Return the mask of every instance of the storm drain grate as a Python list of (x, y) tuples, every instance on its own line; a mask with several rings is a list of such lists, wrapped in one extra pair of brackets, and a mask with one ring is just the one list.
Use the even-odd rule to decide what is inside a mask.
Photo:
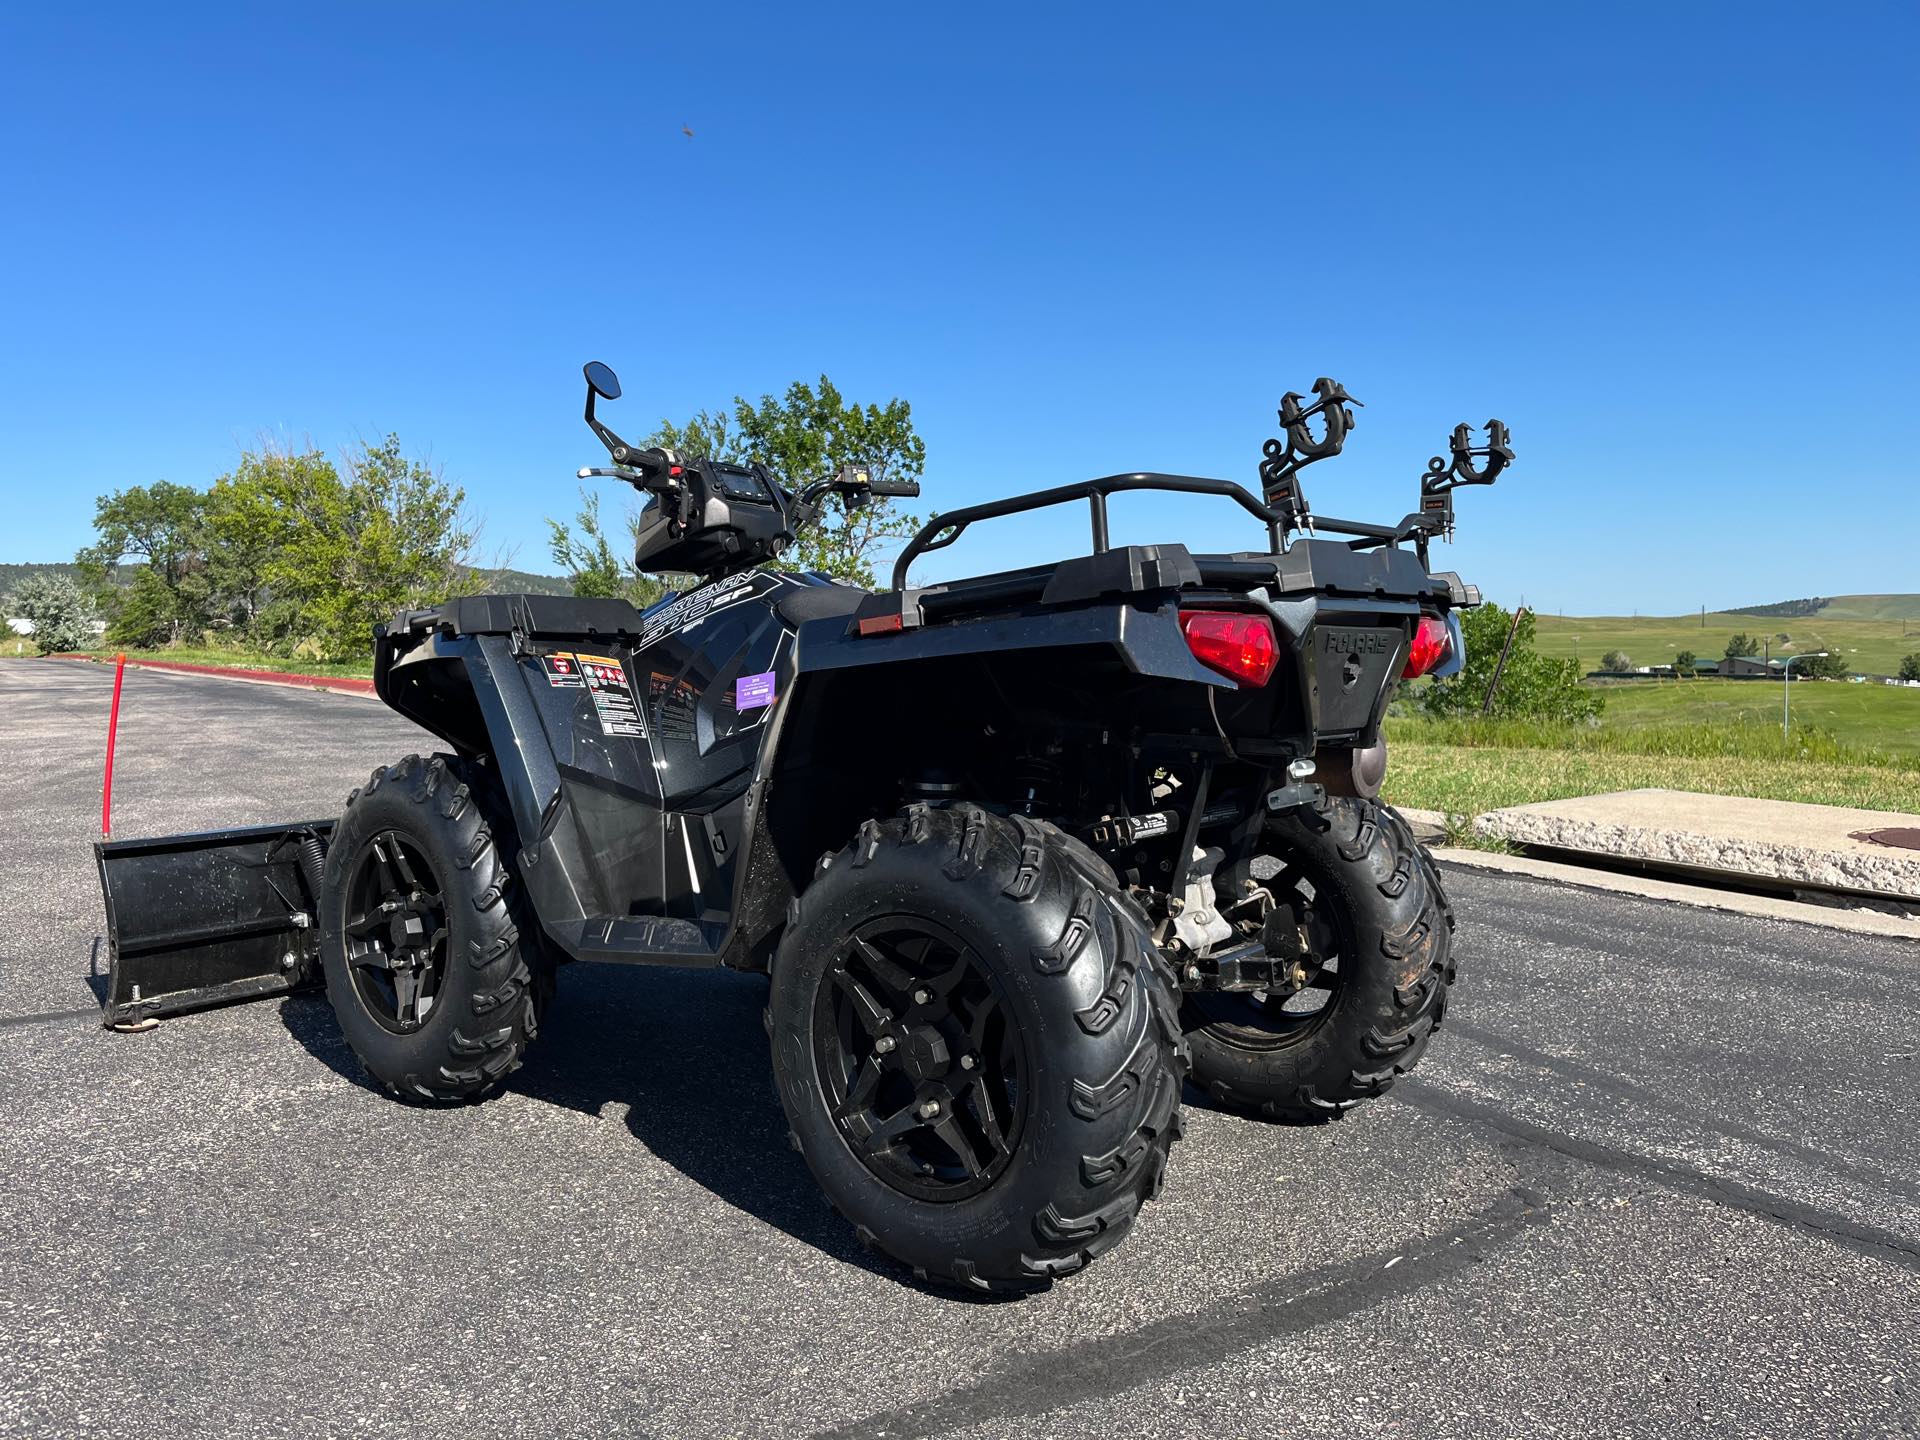
[(1853, 832), (1849, 838), (1885, 846), (1920, 851), (1920, 828), (1908, 827), (1893, 827), (1869, 831)]

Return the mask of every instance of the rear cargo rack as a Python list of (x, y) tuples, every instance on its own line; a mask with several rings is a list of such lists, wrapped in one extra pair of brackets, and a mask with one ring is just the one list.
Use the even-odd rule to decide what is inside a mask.
[(902, 551), (893, 568), (892, 586), (896, 591), (906, 588), (909, 565), (923, 554), (953, 545), (972, 523), (1085, 499), (1089, 503), (1093, 554), (1105, 553), (1110, 547), (1106, 498), (1113, 493), (1147, 490), (1216, 495), (1229, 498), (1267, 525), (1271, 546), (1277, 553), (1282, 547), (1283, 516), (1236, 483), (1221, 479), (1150, 472), (1134, 472), (1114, 475), (945, 512), (923, 527)]
[[(1148, 472), (1118, 474), (946, 512), (925, 525), (898, 555), (890, 584), (895, 591), (906, 589), (909, 565), (924, 554), (953, 545), (972, 523), (1082, 500), (1089, 502), (1093, 554), (1103, 554), (1110, 548), (1106, 498), (1113, 493), (1153, 490), (1222, 496), (1231, 499), (1267, 526), (1271, 553), (1283, 553), (1288, 519), (1283, 513), (1262, 503), (1241, 485), (1224, 479)], [(1411, 513), (1394, 527), (1334, 518), (1312, 517), (1312, 530), (1361, 537), (1351, 543), (1355, 550), (1393, 544), (1435, 533), (1438, 527), (1433, 517)]]

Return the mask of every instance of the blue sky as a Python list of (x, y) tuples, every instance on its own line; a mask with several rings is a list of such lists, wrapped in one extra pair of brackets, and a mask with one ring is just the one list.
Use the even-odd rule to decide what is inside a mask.
[[(1452, 563), (1499, 598), (1577, 612), (1660, 612), (1852, 591), (1919, 590), (1920, 93), (1912, 79), (1920, 22), (1913, 6), (872, 7), (352, 5), (7, 6), (0, 34), (0, 561), (65, 558), (88, 538), (95, 494), (160, 478), (205, 485), (265, 430), (331, 448), (390, 429), (441, 461), (522, 568), (549, 569), (541, 517), (572, 510), (575, 467), (604, 458), (579, 420), (579, 363), (597, 356), (620, 370), (628, 397), (609, 413), (624, 431), (826, 371), (855, 399), (908, 398), (930, 450), (924, 505), (946, 507), (1114, 470), (1148, 466), (1252, 479), (1279, 395), (1330, 373), (1368, 404), (1344, 456), (1307, 472), (1309, 496), (1324, 513), (1393, 519), (1413, 507), (1417, 475), (1457, 420), (1506, 419), (1521, 459), (1497, 490), (1466, 492)], [(1258, 535), (1224, 502), (1135, 499), (1117, 510), (1120, 538), (1247, 549)], [(998, 524), (950, 552), (956, 570), (1051, 559), (1084, 543), (1078, 513)]]

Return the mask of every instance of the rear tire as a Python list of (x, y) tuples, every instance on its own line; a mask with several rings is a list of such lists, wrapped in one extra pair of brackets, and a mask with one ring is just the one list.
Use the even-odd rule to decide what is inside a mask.
[(389, 1092), (411, 1101), (456, 1102), (482, 1098), (518, 1067), (552, 989), (552, 968), (540, 953), (537, 926), (520, 897), (506, 854), (513, 841), (504, 815), (490, 824), (481, 800), (491, 782), (469, 762), (453, 757), (409, 757), (375, 772), (349, 799), (329, 843), (319, 904), (323, 967), (328, 995), (345, 1037), (369, 1075)]
[(1190, 995), (1183, 1006), (1196, 1083), (1224, 1106), (1274, 1119), (1310, 1123), (1336, 1118), (1362, 1101), (1384, 1093), (1419, 1062), (1441, 1021), (1456, 972), (1451, 950), (1453, 915), (1434, 863), (1399, 813), (1379, 801), (1330, 796), (1313, 807), (1285, 812), (1269, 825), (1266, 842), (1287, 875), (1299, 873), (1313, 889), (1313, 906), (1337, 938), (1337, 979), (1320, 1013), (1293, 1020), (1275, 1000), (1243, 995)]
[[(899, 820), (867, 823), (849, 847), (826, 858), (793, 908), (773, 968), (769, 1021), (775, 1079), (795, 1144), (831, 1202), (868, 1246), (910, 1266), (921, 1278), (980, 1291), (1035, 1289), (1082, 1267), (1124, 1238), (1142, 1204), (1157, 1193), (1179, 1123), (1178, 1102), (1187, 1060), (1171, 986), (1138, 907), (1123, 896), (1111, 871), (1046, 824), (965, 804), (943, 809), (912, 805)], [(929, 1102), (939, 1120), (915, 1124)]]

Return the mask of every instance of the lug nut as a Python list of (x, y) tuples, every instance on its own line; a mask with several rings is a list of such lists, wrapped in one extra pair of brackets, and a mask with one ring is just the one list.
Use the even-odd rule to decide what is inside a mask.
[(932, 993), (925, 989), (917, 989), (913, 994), (913, 1000), (916, 1005), (926, 1006), (932, 999)]
[(976, 1068), (978, 1062), (976, 1057), (970, 1054), (961, 1056), (959, 1063), (962, 1069), (970, 1071)]
[(874, 1046), (876, 1053), (883, 1054), (891, 1053), (896, 1047), (896, 1042), (892, 1036), (883, 1036), (876, 1039)]
[(939, 1115), (941, 1108), (939, 1102), (934, 1100), (928, 1100), (920, 1105), (917, 1112), (922, 1119), (933, 1119)]

